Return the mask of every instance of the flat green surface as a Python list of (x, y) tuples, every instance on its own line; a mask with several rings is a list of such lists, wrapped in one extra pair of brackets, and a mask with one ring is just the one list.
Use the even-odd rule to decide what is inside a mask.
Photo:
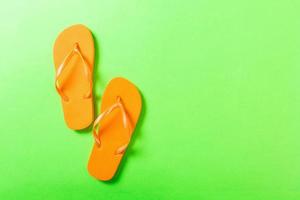
[[(299, 0), (172, 0), (93, 0), (89, 1), (33, 0), (10, 0), (1, 2), (0, 11), (0, 173), (0, 199), (53, 199), (57, 200), (74, 199), (184, 199), (217, 200), (300, 200), (300, 6)], [(143, 113), (132, 144), (122, 165), (119, 175), (109, 183), (99, 182), (88, 175), (86, 167), (93, 142), (90, 132), (74, 132), (65, 126), (59, 97), (54, 88), (54, 70), (52, 58), (52, 47), (57, 34), (66, 27), (77, 23), (83, 23), (91, 29), (96, 39), (96, 103), (99, 108), (102, 93), (109, 80), (116, 76), (126, 77), (136, 84), (142, 92), (144, 100)]]

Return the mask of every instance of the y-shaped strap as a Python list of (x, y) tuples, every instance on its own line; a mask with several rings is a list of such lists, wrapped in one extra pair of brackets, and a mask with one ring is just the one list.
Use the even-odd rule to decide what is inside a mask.
[[(99, 148), (101, 144), (99, 130), (99, 126), (101, 121), (114, 110), (117, 108), (118, 108), (121, 110), (122, 114), (123, 127), (128, 129), (129, 139), (131, 136), (132, 126), (127, 113), (122, 102), (120, 97), (117, 97), (117, 102), (100, 114), (96, 119), (93, 126), (93, 134), (96, 144), (97, 144)], [(123, 154), (125, 151), (129, 143), (129, 142), (121, 146), (116, 150), (115, 154)]]
[(64, 101), (68, 101), (69, 99), (64, 93), (62, 90), (63, 82), (60, 85), (59, 81), (58, 81), (63, 71), (68, 63), (75, 54), (77, 54), (80, 58), (83, 63), (84, 68), (84, 72), (86, 76), (89, 83), (89, 90), (87, 94), (82, 97), (85, 98), (90, 98), (92, 93), (92, 83), (91, 70), (87, 62), (84, 58), (79, 48), (79, 44), (77, 43), (75, 43), (73, 48), (66, 56), (58, 68), (56, 74), (55, 84), (57, 92), (58, 92)]

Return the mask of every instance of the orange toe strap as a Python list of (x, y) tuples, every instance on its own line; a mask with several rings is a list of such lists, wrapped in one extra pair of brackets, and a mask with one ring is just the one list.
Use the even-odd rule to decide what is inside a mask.
[(79, 48), (79, 44), (77, 43), (75, 43), (73, 48), (66, 56), (58, 68), (56, 72), (55, 82), (55, 86), (57, 91), (60, 95), (64, 101), (68, 101), (69, 99), (64, 93), (62, 90), (64, 80), (61, 80), (61, 84), (59, 81), (61, 75), (66, 68), (66, 66), (73, 56), (76, 54), (78, 55), (83, 63), (84, 70), (85, 76), (86, 76), (90, 86), (87, 94), (82, 97), (85, 98), (90, 98), (92, 93), (92, 83), (91, 70), (87, 62), (84, 58)]
[[(129, 138), (130, 138), (132, 129), (132, 126), (127, 113), (123, 104), (120, 97), (117, 97), (117, 102), (100, 114), (96, 119), (93, 126), (93, 134), (95, 141), (99, 148), (101, 146), (99, 126), (101, 121), (108, 115), (113, 111), (118, 108), (121, 110), (122, 116), (123, 126), (128, 129), (128, 134)], [(130, 139), (129, 139), (129, 141), (121, 146), (116, 150), (115, 154), (123, 154), (125, 151), (129, 143)]]

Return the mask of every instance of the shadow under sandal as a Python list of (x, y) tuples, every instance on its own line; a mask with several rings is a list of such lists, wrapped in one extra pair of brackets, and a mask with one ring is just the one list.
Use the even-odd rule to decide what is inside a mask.
[(91, 176), (103, 181), (107, 181), (113, 178), (116, 172), (128, 145), (139, 118), (142, 106), (142, 102), (140, 94), (137, 88), (129, 81), (123, 78), (116, 78), (111, 80), (106, 89), (103, 95), (101, 107), (101, 113), (95, 120), (93, 128), (93, 134), (95, 141), (88, 164), (88, 170)]
[(78, 130), (86, 128), (93, 122), (94, 118), (93, 98), (92, 91), (93, 83), (92, 78), (94, 63), (94, 41), (91, 33), (84, 25), (75, 25), (66, 29), (61, 33), (60, 33), (55, 42), (53, 51), (54, 61), (56, 71), (55, 82), (55, 87), (61, 98), (65, 121), (68, 127), (74, 130)]

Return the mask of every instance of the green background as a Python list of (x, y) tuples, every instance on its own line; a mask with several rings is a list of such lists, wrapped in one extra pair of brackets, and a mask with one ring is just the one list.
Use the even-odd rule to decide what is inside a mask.
[[(172, 0), (94, 0), (90, 1), (32, 0), (2, 0), (0, 10), (0, 150), (0, 199), (179, 199), (222, 200), (247, 199), (279, 200), (300, 199), (300, 4), (298, 0)], [(86, 167), (93, 140), (89, 131), (74, 132), (65, 126), (59, 97), (54, 89), (54, 71), (52, 55), (53, 44), (59, 32), (70, 25), (78, 23), (86, 24), (94, 34), (96, 46), (95, 86), (97, 110), (101, 101), (101, 95), (109, 80), (117, 76), (127, 77), (138, 86), (143, 96), (143, 112), (132, 143), (117, 177), (111, 182), (100, 182), (89, 176)]]

